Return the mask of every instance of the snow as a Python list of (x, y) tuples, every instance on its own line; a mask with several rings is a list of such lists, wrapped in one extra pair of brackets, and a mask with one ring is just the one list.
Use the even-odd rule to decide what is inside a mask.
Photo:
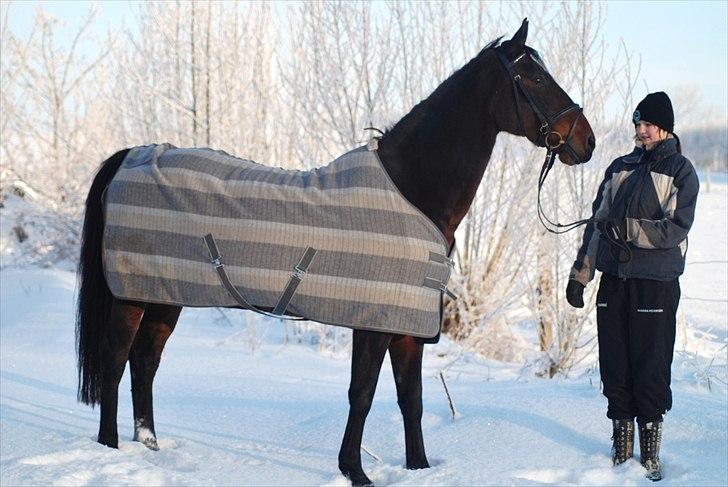
[[(337, 470), (337, 454), (346, 420), (349, 361), (346, 349), (321, 351), (312, 334), (292, 336), (283, 324), (234, 311), (227, 311), (186, 309), (166, 348), (155, 384), (155, 420), (160, 451), (151, 451), (133, 439), (133, 420), (128, 372), (120, 385), (119, 425), (120, 449), (114, 450), (95, 443), (99, 412), (77, 402), (74, 342), (74, 274), (65, 269), (19, 266), (0, 270), (0, 485), (349, 485)], [(448, 339), (425, 349), (423, 434), (432, 469), (410, 471), (405, 469), (403, 428), (388, 359), (385, 363), (364, 435), (364, 445), (374, 456), (362, 452), (365, 472), (378, 485), (652, 485), (637, 460), (612, 468), (609, 456), (611, 430), (597, 372), (589, 367), (573, 372), (569, 378), (539, 379), (528, 366), (488, 360), (462, 350)], [(665, 478), (660, 485), (728, 485), (728, 393), (726, 386), (728, 291), (728, 194), (726, 185), (713, 184), (710, 192), (701, 193), (684, 276), (673, 376), (674, 409), (666, 416), (662, 454)], [(458, 414), (454, 420), (438, 372), (443, 371)]]

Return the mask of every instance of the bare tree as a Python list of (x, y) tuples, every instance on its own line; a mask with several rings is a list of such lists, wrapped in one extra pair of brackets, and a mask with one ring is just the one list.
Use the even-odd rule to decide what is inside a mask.
[(271, 6), (264, 2), (245, 4), (208, 3), (205, 8), (193, 2), (178, 2), (174, 4), (147, 3), (142, 5), (137, 14), (137, 30), (125, 32), (128, 43), (115, 53), (125, 70), (123, 79), (113, 89), (112, 97), (120, 101), (118, 119), (125, 120), (132, 144), (167, 141), (179, 145), (188, 146), (201, 144), (218, 148), (265, 162), (273, 162), (280, 145), (271, 134), (270, 112), (278, 107), (279, 99), (273, 95), (279, 90), (275, 84), (275, 34)]
[(391, 17), (374, 19), (373, 5), (368, 2), (322, 2), (292, 7), (288, 10), (290, 61), (282, 67), (286, 103), (292, 107), (294, 123), (299, 125), (307, 143), (300, 146), (297, 157), (309, 163), (334, 157), (347, 149), (361, 144), (365, 136), (363, 128), (387, 121), (392, 102), (399, 104), (393, 92), (397, 50), (393, 42)]
[[(83, 43), (99, 42), (91, 37), (90, 28), (97, 14), (92, 8), (71, 36), (69, 42), (59, 42), (56, 34), (60, 28), (58, 21), (37, 7), (31, 32), (26, 40), (18, 37), (8, 28), (8, 19), (12, 10), (9, 5), (4, 7), (0, 63), (2, 74), (2, 104), (0, 148), (2, 155), (2, 178), (3, 192), (10, 185), (20, 184), (30, 189), (42, 214), (23, 216), (18, 224), (27, 229), (29, 252), (39, 259), (69, 257), (69, 250), (78, 240), (78, 227), (76, 223), (82, 207), (84, 188), (99, 150), (94, 145), (107, 136), (103, 127), (92, 120), (99, 91), (95, 81), (104, 79), (105, 64), (113, 39), (109, 38), (92, 57), (83, 53)], [(51, 245), (55, 239), (60, 245)]]

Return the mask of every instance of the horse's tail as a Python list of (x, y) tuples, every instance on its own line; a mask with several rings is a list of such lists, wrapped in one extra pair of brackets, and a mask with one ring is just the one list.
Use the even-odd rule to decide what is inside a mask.
[(93, 406), (100, 401), (102, 377), (102, 368), (100, 346), (105, 333), (113, 301), (113, 297), (104, 276), (102, 260), (102, 239), (104, 226), (103, 207), (103, 193), (130, 150), (126, 149), (118, 152), (102, 163), (93, 181), (86, 200), (84, 221), (81, 240), (81, 250), (78, 271), (79, 290), (76, 321), (76, 343), (78, 374), (78, 400)]

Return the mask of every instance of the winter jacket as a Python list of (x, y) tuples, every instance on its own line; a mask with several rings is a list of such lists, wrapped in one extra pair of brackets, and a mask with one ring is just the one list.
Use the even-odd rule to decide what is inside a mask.
[[(617, 158), (608, 167), (592, 207), (594, 222), (587, 225), (577, 256), (569, 276), (585, 285), (594, 277), (595, 268), (619, 278), (639, 278), (666, 281), (677, 278), (684, 270), (687, 247), (687, 235), (693, 221), (699, 186), (697, 175), (691, 162), (677, 151), (677, 140), (670, 137), (651, 150), (638, 147), (631, 153)], [(597, 227), (597, 222), (609, 220), (620, 222), (626, 221), (626, 240), (631, 252), (631, 260), (626, 251), (609, 242)]]

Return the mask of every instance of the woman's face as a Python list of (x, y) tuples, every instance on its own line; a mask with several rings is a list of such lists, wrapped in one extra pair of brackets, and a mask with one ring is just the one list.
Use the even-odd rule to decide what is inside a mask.
[(651, 146), (658, 142), (667, 138), (667, 132), (656, 125), (645, 121), (641, 121), (635, 124), (635, 128), (636, 134), (642, 144), (646, 146)]

